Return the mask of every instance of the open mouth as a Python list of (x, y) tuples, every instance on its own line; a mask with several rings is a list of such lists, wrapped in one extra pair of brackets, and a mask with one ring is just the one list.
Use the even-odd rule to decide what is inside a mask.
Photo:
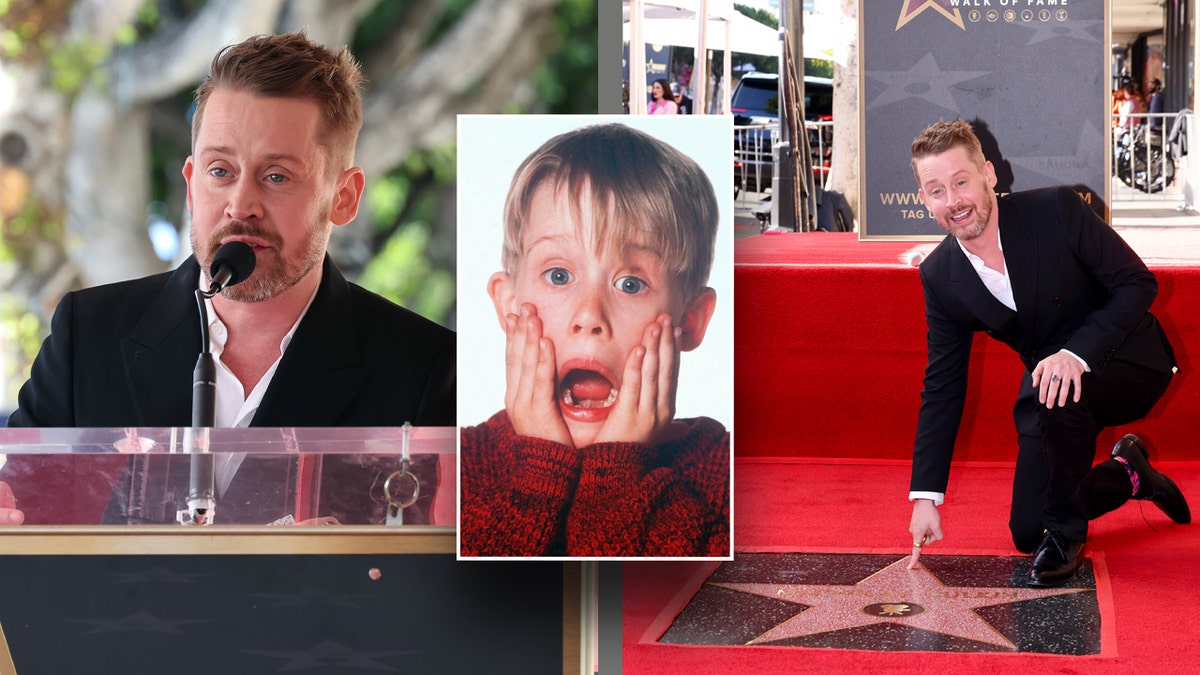
[(973, 208), (967, 208), (952, 215), (951, 220), (957, 224), (963, 223), (973, 212)]
[(584, 367), (569, 368), (559, 379), (558, 399), (560, 408), (565, 418), (583, 422), (602, 422), (607, 418), (617, 400), (618, 388), (608, 372), (593, 361), (586, 364), (600, 369)]
[(615, 403), (617, 396), (617, 389), (608, 378), (596, 371), (584, 369), (572, 369), (562, 380), (560, 386), (560, 397), (563, 404), (585, 409), (607, 408)]

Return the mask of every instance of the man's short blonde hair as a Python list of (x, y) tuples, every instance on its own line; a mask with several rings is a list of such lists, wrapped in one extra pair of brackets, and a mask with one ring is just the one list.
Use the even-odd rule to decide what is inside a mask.
[(919, 186), (921, 180), (917, 170), (918, 161), (929, 156), (941, 154), (957, 146), (965, 147), (968, 154), (978, 167), (982, 168), (986, 160), (979, 140), (970, 125), (959, 117), (953, 123), (941, 120), (922, 131), (912, 143), (912, 170)]
[(522, 233), (535, 192), (545, 184), (555, 192), (566, 190), (576, 222), (582, 226), (582, 202), (590, 196), (596, 250), (603, 252), (609, 247), (647, 246), (658, 254), (678, 282), (686, 300), (691, 300), (705, 288), (712, 265), (719, 214), (714, 188), (707, 175), (691, 158), (645, 132), (617, 123), (585, 127), (553, 137), (524, 160), (515, 172), (504, 207), (503, 270), (515, 275), (523, 256)]
[(356, 142), (363, 123), (361, 89), (365, 82), (359, 65), (346, 47), (337, 52), (310, 41), (304, 31), (277, 35), (258, 35), (221, 49), (213, 58), (209, 74), (196, 91), (197, 106), (192, 123), (192, 141), (194, 145), (202, 125), (208, 99), (214, 90), (243, 91), (259, 96), (309, 100), (318, 104), (323, 112), (317, 141), (326, 149), (331, 160), (329, 170), (341, 172), (353, 164)]

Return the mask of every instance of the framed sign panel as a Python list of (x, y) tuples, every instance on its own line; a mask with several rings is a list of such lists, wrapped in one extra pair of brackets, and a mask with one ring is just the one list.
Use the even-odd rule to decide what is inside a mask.
[(1107, 193), (1107, 155), (1109, 151), (1108, 2), (1104, 0), (876, 0), (859, 2), (861, 139), (860, 206), (861, 237), (865, 239), (939, 238), (944, 234), (922, 205), (910, 166), (912, 141), (923, 129), (939, 120), (962, 119), (971, 124), (983, 144), (986, 158), (995, 165), (1000, 193), (1057, 185), (1072, 185), (1101, 213)]

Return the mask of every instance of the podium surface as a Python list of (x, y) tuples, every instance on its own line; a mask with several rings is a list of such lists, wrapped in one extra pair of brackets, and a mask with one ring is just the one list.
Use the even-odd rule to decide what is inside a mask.
[[(0, 554), (219, 553), (453, 553), (456, 496), (455, 431), (452, 427), (382, 428), (257, 428), (229, 429), (135, 428), (103, 429), (0, 429), (0, 480), (9, 484), (25, 517), (25, 525), (0, 528)], [(184, 526), (184, 515), (197, 484), (196, 460), (209, 462), (209, 486), (214, 500), (210, 525)]]

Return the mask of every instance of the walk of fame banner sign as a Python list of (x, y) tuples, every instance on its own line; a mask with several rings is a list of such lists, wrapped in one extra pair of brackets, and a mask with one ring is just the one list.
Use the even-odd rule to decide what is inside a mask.
[(910, 166), (912, 141), (927, 125), (961, 118), (970, 123), (981, 140), (986, 158), (996, 166), (999, 194), (1055, 185), (1072, 185), (1103, 215), (1107, 187), (1106, 164), (1109, 107), (1107, 0), (860, 0), (860, 107), (863, 124), (860, 181), (861, 239), (940, 238), (944, 233), (922, 205)]

